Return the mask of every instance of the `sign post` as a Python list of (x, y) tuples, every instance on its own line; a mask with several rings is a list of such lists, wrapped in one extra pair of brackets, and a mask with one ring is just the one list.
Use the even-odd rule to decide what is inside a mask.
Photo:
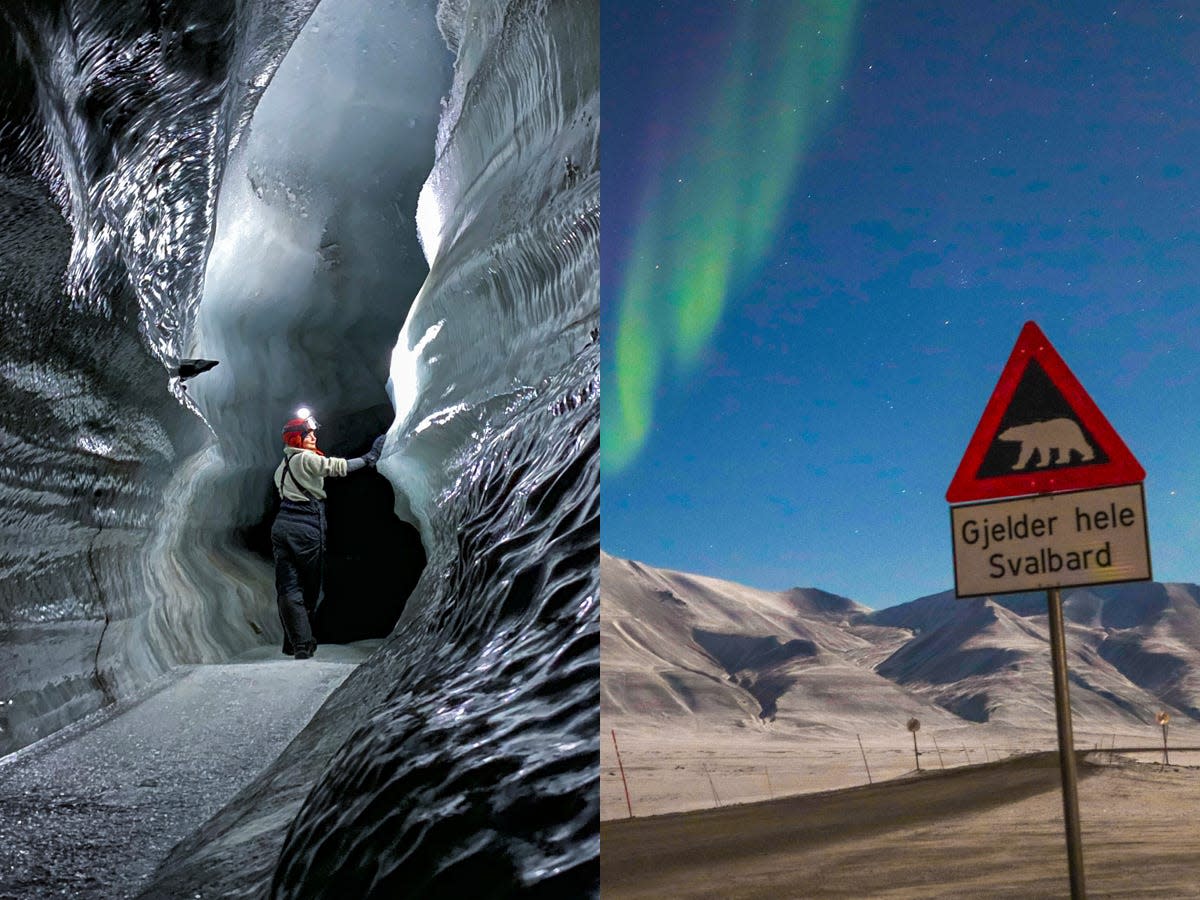
[(1059, 588), (1052, 588), (1047, 591), (1057, 728), (1062, 786), (1063, 806), (1067, 845), (1069, 873), (1072, 900), (1083, 900), (1086, 896), (1077, 786), (1078, 782), (1069, 696), (1064, 620)]
[(956, 593), (961, 597), (983, 596), (1046, 589), (1071, 896), (1075, 900), (1086, 897), (1061, 588), (1151, 579), (1151, 572), (1143, 487), (1145, 472), (1034, 322), (1026, 322), (945, 496), (951, 507)]

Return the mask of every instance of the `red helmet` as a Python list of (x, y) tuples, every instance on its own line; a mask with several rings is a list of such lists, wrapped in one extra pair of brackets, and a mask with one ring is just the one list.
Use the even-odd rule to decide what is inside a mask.
[(285, 443), (294, 447), (301, 447), (305, 436), (310, 432), (315, 432), (318, 428), (318, 423), (312, 415), (302, 418), (294, 418), (287, 421), (282, 430), (282, 436)]
[(294, 418), (289, 420), (284, 426), (282, 430), (284, 434), (295, 433), (303, 434), (308, 432), (317, 430), (318, 424), (312, 416), (307, 418)]

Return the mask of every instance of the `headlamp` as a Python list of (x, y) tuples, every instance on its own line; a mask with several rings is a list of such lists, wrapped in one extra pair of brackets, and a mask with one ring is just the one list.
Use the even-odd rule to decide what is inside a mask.
[(296, 412), (296, 417), (304, 420), (309, 430), (315, 431), (319, 428), (319, 424), (313, 415), (311, 410), (307, 407), (301, 406)]
[(283, 430), (285, 434), (288, 433), (300, 433), (315, 432), (319, 428), (319, 424), (316, 419), (312, 416), (310, 408), (302, 407), (296, 411), (296, 420), (301, 420), (285, 426)]

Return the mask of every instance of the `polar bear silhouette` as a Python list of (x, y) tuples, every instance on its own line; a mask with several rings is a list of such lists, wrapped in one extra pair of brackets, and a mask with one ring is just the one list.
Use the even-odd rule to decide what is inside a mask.
[(1071, 452), (1078, 453), (1083, 463), (1092, 460), (1096, 455), (1076, 422), (1065, 417), (1010, 427), (998, 435), (998, 440), (1021, 443), (1019, 457), (1012, 470), (1027, 468), (1035, 452), (1039, 455), (1038, 468), (1049, 466), (1052, 453), (1057, 453), (1057, 465), (1069, 464)]

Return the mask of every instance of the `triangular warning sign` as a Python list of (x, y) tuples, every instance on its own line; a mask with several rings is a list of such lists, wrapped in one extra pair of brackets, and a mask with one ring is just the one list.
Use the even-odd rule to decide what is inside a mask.
[(954, 503), (1138, 483), (1144, 480), (1145, 472), (1034, 322), (1026, 322), (948, 490), (945, 499)]

